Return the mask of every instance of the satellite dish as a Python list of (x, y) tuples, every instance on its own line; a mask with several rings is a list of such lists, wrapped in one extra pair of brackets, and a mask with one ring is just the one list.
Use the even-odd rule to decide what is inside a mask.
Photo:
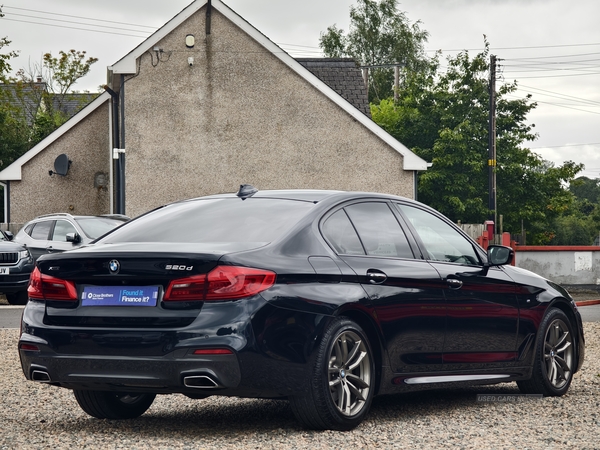
[(50, 171), (50, 175), (55, 174), (63, 176), (66, 176), (70, 167), (71, 163), (66, 154), (61, 154), (55, 159), (54, 166), (55, 171)]

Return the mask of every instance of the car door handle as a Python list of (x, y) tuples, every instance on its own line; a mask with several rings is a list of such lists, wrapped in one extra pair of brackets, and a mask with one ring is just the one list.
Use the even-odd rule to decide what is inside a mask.
[(387, 275), (380, 271), (370, 270), (368, 271), (367, 272), (367, 276), (371, 284), (380, 284), (386, 281), (387, 277)]
[(447, 278), (446, 281), (450, 289), (459, 289), (463, 286), (463, 282), (457, 279), (449, 278)]

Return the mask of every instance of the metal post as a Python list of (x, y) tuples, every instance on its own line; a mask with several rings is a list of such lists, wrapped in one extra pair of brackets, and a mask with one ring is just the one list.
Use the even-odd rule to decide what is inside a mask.
[(394, 103), (397, 103), (399, 99), (399, 93), (398, 95), (399, 87), (399, 70), (400, 68), (398, 64), (394, 68), (394, 95)]
[(489, 187), (489, 201), (490, 219), (494, 221), (494, 235), (495, 231), (497, 210), (496, 185), (496, 55), (490, 55), (490, 72), (489, 95), (489, 134), (488, 165)]

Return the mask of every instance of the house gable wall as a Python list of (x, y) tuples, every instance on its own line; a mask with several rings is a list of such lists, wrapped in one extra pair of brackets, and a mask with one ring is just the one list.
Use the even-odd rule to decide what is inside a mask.
[[(93, 186), (96, 172), (104, 173), (108, 179), (109, 167), (109, 102), (106, 102), (75, 126), (22, 166), (22, 181), (10, 181), (11, 222), (24, 223), (41, 214), (64, 212), (75, 214), (109, 214), (109, 193), (107, 188), (98, 189)], [(54, 160), (62, 153), (66, 154), (73, 163), (65, 177), (57, 175), (49, 176), (49, 170), (54, 170)]]
[[(134, 216), (170, 201), (213, 193), (234, 191), (242, 183), (251, 183), (260, 189), (303, 188), (375, 191), (414, 197), (414, 172), (403, 170), (402, 156), (397, 152), (217, 11), (212, 11), (211, 34), (205, 37), (205, 7), (184, 22), (156, 45), (163, 52), (145, 52), (138, 61), (140, 71), (125, 82), (125, 126), (127, 215)], [(185, 48), (186, 34), (196, 35), (195, 48)], [(194, 57), (194, 66), (188, 66), (188, 57)]]

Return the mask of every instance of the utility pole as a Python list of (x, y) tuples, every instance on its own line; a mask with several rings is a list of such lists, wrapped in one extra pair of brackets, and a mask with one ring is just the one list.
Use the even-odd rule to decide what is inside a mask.
[(490, 55), (490, 71), (489, 94), (489, 139), (488, 162), (489, 190), (489, 198), (490, 220), (494, 220), (494, 236), (496, 233), (497, 214), (496, 183), (496, 55)]
[(397, 104), (399, 99), (399, 71), (400, 67), (401, 66), (398, 65), (394, 66), (394, 103)]

